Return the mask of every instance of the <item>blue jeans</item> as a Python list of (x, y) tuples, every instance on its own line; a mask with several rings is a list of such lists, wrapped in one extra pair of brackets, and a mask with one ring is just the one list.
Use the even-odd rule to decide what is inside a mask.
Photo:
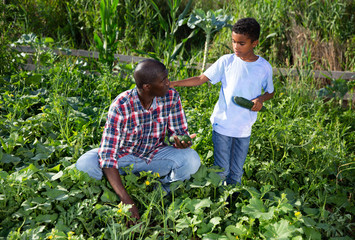
[(248, 151), (250, 141), (250, 137), (240, 138), (231, 137), (225, 136), (214, 131), (212, 133), (212, 139), (214, 146), (214, 165), (224, 168), (224, 171), (219, 173), (219, 174), (223, 180), (224, 178), (227, 184), (232, 184), (241, 183), (241, 178), (243, 174), (243, 167)]
[[(159, 181), (161, 181), (165, 189), (169, 191), (167, 187), (171, 182), (180, 180), (182, 181), (187, 179), (199, 169), (200, 165), (200, 158), (196, 151), (190, 148), (182, 149), (178, 149), (171, 146), (167, 146), (163, 148), (155, 155), (150, 164), (148, 164), (141, 158), (130, 155), (126, 155), (118, 160), (119, 173), (123, 175), (126, 174), (122, 168), (128, 167), (133, 164), (133, 168), (132, 173), (137, 174), (143, 171), (147, 172), (152, 170), (152, 173), (158, 173), (161, 177), (166, 176)], [(88, 173), (92, 177), (99, 180), (102, 179), (103, 173), (99, 165), (98, 148), (89, 151), (82, 155), (76, 162), (76, 168), (81, 171)]]

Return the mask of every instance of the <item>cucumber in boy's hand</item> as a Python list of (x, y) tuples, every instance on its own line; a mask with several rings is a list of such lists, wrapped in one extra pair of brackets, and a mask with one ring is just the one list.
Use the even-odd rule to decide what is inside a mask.
[[(233, 97), (232, 98), (233, 103), (235, 103), (235, 104), (248, 109), (251, 110), (252, 106), (253, 108), (254, 102), (251, 101), (247, 99), (242, 97), (235, 96)], [(264, 106), (263, 105), (260, 111), (261, 112), (267, 111), (266, 107)]]
[[(190, 141), (191, 142), (192, 142), (192, 138), (188, 135), (180, 135), (182, 136), (177, 136), (180, 142), (183, 141), (186, 143)], [(175, 143), (175, 141), (174, 136), (170, 136), (169, 141), (169, 142), (174, 143)]]

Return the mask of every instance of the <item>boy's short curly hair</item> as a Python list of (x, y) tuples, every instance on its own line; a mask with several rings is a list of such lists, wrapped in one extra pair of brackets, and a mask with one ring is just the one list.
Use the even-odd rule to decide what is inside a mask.
[(258, 22), (253, 18), (241, 18), (243, 19), (239, 19), (233, 26), (232, 31), (238, 34), (240, 34), (247, 35), (252, 41), (253, 42), (259, 39), (260, 33), (260, 26)]

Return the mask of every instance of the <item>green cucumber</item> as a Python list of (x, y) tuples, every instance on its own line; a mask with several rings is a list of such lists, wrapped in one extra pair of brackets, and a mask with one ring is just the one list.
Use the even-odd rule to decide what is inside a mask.
[(180, 141), (184, 141), (186, 143), (192, 141), (191, 137), (187, 135), (183, 135), (180, 140)]
[[(251, 101), (247, 99), (242, 97), (234, 96), (232, 99), (234, 103), (244, 108), (246, 108), (250, 110), (251, 110), (252, 106), (253, 108), (254, 103)], [(267, 110), (265, 106), (262, 106), (261, 110), (259, 111), (262, 112), (263, 112)]]
[[(183, 135), (181, 136), (177, 136), (180, 141), (184, 141), (186, 143), (190, 141), (192, 141), (191, 137), (187, 135)], [(170, 136), (169, 141), (169, 142), (174, 143), (175, 141), (174, 136)]]

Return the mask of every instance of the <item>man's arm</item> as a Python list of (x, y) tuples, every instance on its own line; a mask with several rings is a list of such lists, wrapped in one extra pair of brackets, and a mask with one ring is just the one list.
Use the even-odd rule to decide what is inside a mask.
[(264, 94), (250, 101), (254, 102), (254, 104), (252, 108), (250, 109), (253, 111), (260, 111), (263, 105), (263, 101), (264, 102), (273, 98), (274, 94), (274, 92), (270, 93), (266, 92)]
[(202, 74), (199, 76), (191, 77), (183, 80), (170, 82), (170, 87), (177, 87), (183, 86), (185, 87), (198, 86), (210, 80), (203, 74)]
[(123, 128), (124, 116), (115, 105), (112, 104), (109, 109), (107, 120), (104, 129), (99, 151), (100, 165), (110, 184), (120, 199), (123, 204), (130, 204), (134, 205), (130, 208), (130, 212), (132, 213), (132, 217), (139, 219), (140, 218), (137, 206), (135, 206), (134, 202), (128, 194), (122, 182), (118, 169), (118, 163), (117, 161), (119, 153), (119, 144), (121, 137), (121, 132), (118, 130)]
[(120, 198), (122, 203), (125, 204), (132, 204), (132, 206), (130, 209), (132, 216), (133, 217), (137, 219), (141, 219), (139, 214), (138, 209), (134, 202), (129, 195), (126, 190), (122, 183), (118, 169), (114, 168), (103, 168), (103, 171), (115, 192), (119, 197)]

